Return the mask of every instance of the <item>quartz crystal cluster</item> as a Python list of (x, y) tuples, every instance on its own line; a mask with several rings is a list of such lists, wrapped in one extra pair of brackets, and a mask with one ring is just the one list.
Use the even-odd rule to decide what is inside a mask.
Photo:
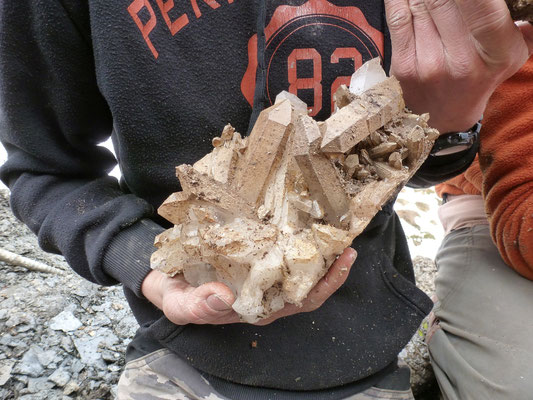
[(533, 23), (533, 0), (505, 0), (508, 6), (511, 13), (511, 17), (515, 20), (522, 20), (529, 21)]
[(364, 64), (352, 77), (350, 88), (342, 86), (335, 95), (337, 110), (328, 120), (319, 123), (308, 115), (307, 105), (295, 96), (285, 91), (279, 94), (274, 105), (261, 112), (249, 137), (243, 137), (229, 125), (213, 141), (214, 150), (192, 165), (180, 165), (175, 169), (183, 191), (172, 194), (157, 211), (175, 226), (156, 237), (155, 246), (159, 249), (152, 255), (151, 266), (172, 276), (181, 272), (189, 283), (196, 286), (211, 281), (222, 281), (237, 295), (233, 308), (245, 322), (254, 322), (283, 308), (285, 303), (300, 304), (336, 258), (364, 229), (383, 204), (398, 192), (427, 157), (438, 132), (427, 125), (428, 115), (416, 115), (406, 110), (399, 82), (393, 77), (387, 78), (377, 58)]

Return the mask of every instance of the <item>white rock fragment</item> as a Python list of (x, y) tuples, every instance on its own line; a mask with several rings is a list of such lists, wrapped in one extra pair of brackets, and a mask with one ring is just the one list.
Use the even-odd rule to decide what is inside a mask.
[(74, 331), (81, 327), (82, 325), (81, 321), (77, 318), (74, 315), (71, 311), (63, 311), (50, 320), (50, 328), (54, 330), (60, 330), (66, 332)]
[(70, 373), (66, 370), (62, 368), (60, 368), (56, 370), (48, 377), (48, 380), (54, 383), (59, 387), (63, 387), (69, 382), (71, 378)]
[(3, 386), (11, 377), (11, 372), (15, 363), (14, 361), (8, 360), (0, 360), (0, 386)]
[(233, 307), (244, 321), (253, 323), (282, 309), (286, 303), (301, 305), (310, 291), (324, 275), (335, 259), (363, 230), (385, 202), (397, 193), (427, 157), (437, 133), (427, 125), (427, 116), (414, 115), (405, 110), (400, 85), (394, 77), (387, 78), (377, 59), (364, 64), (353, 76), (349, 94), (344, 86), (336, 97), (339, 103), (337, 112), (324, 122), (318, 123), (307, 115), (307, 105), (288, 91), (278, 94), (275, 104), (261, 113), (249, 137), (243, 138), (228, 125), (214, 144), (214, 150), (193, 165), (181, 165), (176, 169), (183, 191), (171, 195), (159, 208), (158, 212), (175, 226), (156, 237), (155, 245), (158, 249), (151, 257), (151, 267), (171, 275), (181, 273), (191, 285), (196, 286), (212, 281), (224, 282), (237, 297)]

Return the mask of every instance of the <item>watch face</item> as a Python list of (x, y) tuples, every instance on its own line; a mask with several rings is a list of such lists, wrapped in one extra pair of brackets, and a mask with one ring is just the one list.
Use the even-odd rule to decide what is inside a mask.
[(430, 154), (432, 156), (444, 156), (463, 152), (469, 150), (477, 141), (479, 132), (481, 128), (481, 123), (478, 122), (470, 131), (464, 132), (457, 132), (441, 135), (435, 142)]
[(456, 145), (436, 151), (431, 153), (433, 156), (443, 156), (458, 153), (470, 149), (473, 143), (472, 144), (466, 145), (467, 144)]

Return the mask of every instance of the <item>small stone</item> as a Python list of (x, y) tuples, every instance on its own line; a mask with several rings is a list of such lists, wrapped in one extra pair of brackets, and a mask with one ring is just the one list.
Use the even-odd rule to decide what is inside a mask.
[(121, 370), (121, 367), (119, 365), (115, 364), (111, 364), (108, 366), (108, 370), (111, 372), (117, 372)]
[(59, 387), (63, 387), (70, 381), (71, 377), (69, 373), (64, 369), (60, 368), (53, 372), (48, 378), (48, 380), (54, 383)]
[(59, 278), (55, 276), (53, 276), (45, 280), (45, 284), (52, 288), (56, 286), (59, 281)]
[(44, 367), (48, 367), (54, 360), (57, 356), (57, 352), (53, 350), (45, 350), (47, 351), (37, 352), (37, 357), (39, 361)]
[(102, 313), (97, 313), (92, 321), (91, 326), (107, 326), (111, 324), (111, 320), (109, 317)]
[(69, 395), (76, 392), (80, 389), (79, 385), (74, 381), (69, 381), (65, 386), (63, 390), (63, 394), (68, 396)]
[(54, 385), (53, 383), (48, 381), (49, 380), (45, 377), (40, 377), (36, 378), (30, 378), (28, 381), (27, 387), (26, 389), (27, 393), (41, 393), (50, 390)]
[(77, 358), (73, 360), (71, 365), (69, 370), (73, 372), (73, 374), (77, 374), (81, 372), (85, 367), (85, 365)]
[(101, 328), (94, 332), (94, 337), (83, 336), (83, 337), (73, 339), (75, 347), (76, 347), (83, 363), (91, 365), (96, 365), (99, 367), (103, 366), (103, 362), (99, 348), (101, 344), (105, 347), (110, 347), (118, 342), (118, 338), (107, 328)]
[(71, 338), (67, 336), (63, 336), (61, 339), (60, 345), (67, 353), (71, 353), (73, 350), (73, 345), (72, 340)]
[(80, 297), (86, 297), (95, 295), (98, 291), (98, 287), (97, 285), (85, 280), (79, 280), (73, 288), (73, 289), (72, 293)]
[(13, 343), (14, 341), (14, 337), (10, 334), (4, 334), (4, 335), (0, 337), (0, 345), (14, 347)]
[(125, 338), (133, 338), (139, 326), (136, 320), (131, 313), (130, 313), (125, 316), (121, 318), (117, 325), (115, 322), (114, 332), (120, 337)]
[(116, 357), (118, 353), (106, 349), (101, 352), (103, 360), (110, 362), (116, 362), (120, 357), (121, 356)]
[(1, 361), (0, 362), (0, 386), (3, 386), (11, 377), (11, 373), (13, 366), (16, 363), (13, 361), (3, 360)]
[(71, 311), (63, 311), (52, 319), (50, 322), (50, 328), (54, 330), (60, 330), (64, 332), (69, 332), (74, 331), (81, 327), (82, 325), (81, 321), (77, 318), (74, 315)]
[(44, 368), (40, 363), (35, 348), (31, 347), (24, 355), (19, 363), (15, 367), (14, 372), (20, 374), (27, 375), (31, 377), (39, 377), (44, 372)]
[(28, 326), (33, 327), (35, 326), (35, 322), (34, 318), (30, 315), (18, 314), (14, 314), (9, 317), (9, 318), (5, 323), (6, 327), (11, 328), (20, 325), (30, 325)]

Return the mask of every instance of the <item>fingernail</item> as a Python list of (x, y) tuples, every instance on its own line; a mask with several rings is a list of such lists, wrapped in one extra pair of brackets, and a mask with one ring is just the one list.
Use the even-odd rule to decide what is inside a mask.
[(356, 252), (353, 248), (350, 248), (349, 251), (349, 258), (352, 264), (355, 261), (357, 253)]
[(231, 305), (221, 297), (215, 294), (213, 294), (208, 297), (206, 301), (209, 307), (216, 311), (225, 311), (231, 309)]

